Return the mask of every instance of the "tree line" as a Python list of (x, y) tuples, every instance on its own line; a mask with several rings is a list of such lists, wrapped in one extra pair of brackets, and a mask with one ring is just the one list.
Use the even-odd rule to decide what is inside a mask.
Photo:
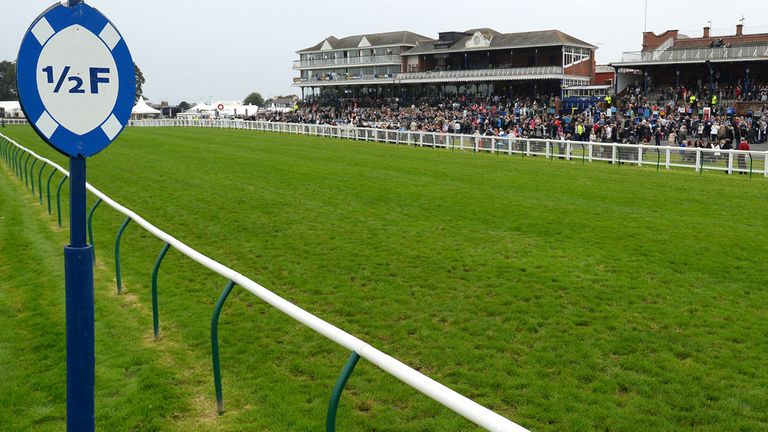
[[(18, 100), (16, 65), (16, 61), (0, 61), (0, 101), (16, 101)], [(144, 76), (138, 65), (134, 64), (134, 68), (136, 80), (136, 88), (135, 101), (136, 103), (143, 94), (143, 86), (146, 81)]]

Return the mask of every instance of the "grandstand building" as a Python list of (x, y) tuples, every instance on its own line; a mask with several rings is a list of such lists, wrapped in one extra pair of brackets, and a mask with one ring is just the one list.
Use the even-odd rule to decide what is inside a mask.
[(612, 63), (617, 70), (616, 91), (621, 92), (627, 85), (635, 83), (646, 92), (664, 87), (684, 88), (702, 95), (716, 94), (722, 102), (734, 100), (751, 92), (768, 71), (768, 34), (744, 34), (744, 24), (738, 24), (734, 35), (720, 36), (712, 35), (710, 27), (704, 27), (701, 36), (692, 37), (682, 34), (677, 30), (669, 30), (659, 35), (649, 32), (643, 33), (642, 51), (625, 52), (621, 61)]
[(294, 69), (300, 73), (294, 80), (294, 85), (301, 88), (303, 97), (399, 97), (405, 99), (416, 97), (462, 94), (473, 95), (510, 95), (561, 94), (563, 87), (591, 84), (595, 76), (595, 46), (556, 30), (504, 34), (487, 28), (456, 32), (441, 32), (436, 40), (410, 32), (398, 32), (352, 36), (341, 39), (330, 37), (309, 48), (297, 52), (300, 58), (294, 62)]

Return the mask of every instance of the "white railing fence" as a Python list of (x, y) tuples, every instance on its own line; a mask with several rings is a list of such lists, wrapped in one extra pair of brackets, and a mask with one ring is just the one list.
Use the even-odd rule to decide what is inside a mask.
[(0, 125), (4, 124), (7, 125), (25, 125), (29, 124), (26, 118), (0, 118)]
[[(87, 190), (118, 212), (129, 218), (157, 238), (165, 242), (189, 258), (250, 292), (277, 309), (341, 346), (359, 355), (408, 385), (488, 431), (501, 432), (522, 432), (527, 430), (504, 417), (484, 407), (421, 373), (363, 341), (302, 309), (277, 295), (249, 278), (197, 251), (149, 222), (131, 210), (115, 201), (90, 184), (86, 184)], [(4, 140), (16, 148), (47, 164), (65, 176), (69, 176), (69, 172), (59, 165), (22, 146), (12, 139), (0, 133), (0, 141)], [(152, 124), (159, 125), (163, 122), (182, 122), (184, 121), (166, 120)]]
[(764, 44), (756, 44), (758, 45), (729, 47), (730, 46), (702, 48), (687, 48), (675, 49), (674, 45), (662, 52), (652, 51), (642, 51), (624, 52), (621, 63), (631, 63), (640, 62), (644, 63), (653, 62), (680, 63), (690, 62), (721, 61), (734, 61), (750, 59), (751, 60), (768, 58), (768, 45)]
[(295, 134), (417, 146), (512, 155), (544, 157), (548, 159), (561, 159), (588, 162), (603, 162), (657, 167), (666, 169), (677, 168), (693, 169), (697, 172), (709, 170), (732, 173), (751, 173), (768, 177), (768, 151), (746, 151), (682, 147), (571, 141), (531, 138), (517, 138), (414, 131), (408, 131), (342, 126), (233, 120), (190, 120), (162, 119), (133, 121), (130, 126), (143, 127), (184, 127), (225, 128)]

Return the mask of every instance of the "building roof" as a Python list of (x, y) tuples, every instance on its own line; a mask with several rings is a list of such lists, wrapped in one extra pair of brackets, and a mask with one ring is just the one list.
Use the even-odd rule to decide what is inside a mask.
[[(314, 46), (298, 51), (297, 53), (317, 52), (322, 50), (323, 46), (327, 43), (330, 48), (334, 50), (345, 49), (352, 49), (360, 47), (393, 46), (410, 45), (415, 46), (419, 41), (426, 40), (430, 38), (408, 31), (397, 31), (395, 32), (379, 33), (350, 36), (340, 39), (333, 36), (329, 36)], [(365, 37), (367, 44), (361, 43)]]
[(467, 42), (471, 40), (477, 32), (490, 41), (488, 46), (480, 47), (484, 49), (508, 49), (532, 47), (555, 46), (567, 45), (593, 49), (597, 49), (597, 47), (558, 30), (551, 30), (501, 34), (493, 29), (483, 28), (478, 29), (472, 29), (462, 32), (465, 36), (456, 40), (450, 45), (444, 48), (436, 48), (435, 45), (440, 45), (440, 41), (434, 40), (422, 41), (413, 49), (405, 53), (409, 55), (467, 51), (479, 48), (465, 48)]
[(139, 114), (143, 115), (148, 114), (160, 114), (162, 112), (149, 106), (144, 99), (145, 98), (140, 97), (138, 101), (132, 110), (131, 114)]

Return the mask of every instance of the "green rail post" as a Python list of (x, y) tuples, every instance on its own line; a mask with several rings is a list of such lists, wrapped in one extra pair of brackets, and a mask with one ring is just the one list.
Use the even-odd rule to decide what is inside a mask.
[(357, 353), (353, 351), (343, 369), (333, 389), (327, 412), (326, 425), (326, 432), (336, 432), (336, 417), (341, 395), (348, 380), (360, 358), (360, 357)]
[(16, 155), (18, 159), (17, 162), (16, 166), (17, 176), (22, 180), (23, 180), (22, 167), (22, 162), (24, 157), (26, 153), (20, 147), (19, 150)]
[(42, 174), (47, 164), (46, 162), (43, 162), (38, 175), (38, 188), (39, 200), (39, 204), (42, 205), (43, 203), (42, 199), (43, 199), (42, 178)]
[(155, 262), (152, 274), (152, 299), (153, 321), (154, 338), (157, 339), (159, 334), (158, 289), (158, 274), (160, 266), (170, 247), (170, 244), (166, 242), (163, 247)]
[(95, 252), (94, 237), (93, 233), (92, 222), (95, 211), (102, 202), (102, 200), (100, 197), (93, 205), (90, 210), (88, 214), (87, 222), (87, 226), (89, 238), (89, 242), (92, 247), (92, 253), (94, 264), (95, 266), (95, 256), (96, 258)]
[(15, 147), (11, 154), (12, 168), (14, 172), (14, 174), (18, 176), (18, 169), (17, 164), (18, 166), (17, 158), (18, 160), (18, 154), (20, 150), (18, 147)]
[[(27, 171), (27, 164), (29, 161), (29, 159), (32, 155), (26, 152), (22, 152), (21, 156), (19, 159), (19, 179), (24, 180), (24, 186), (29, 187), (29, 182), (26, 175)], [(26, 159), (23, 158), (26, 157)]]
[(119, 229), (116, 236), (115, 245), (115, 260), (116, 272), (117, 294), (121, 294), (122, 288), (121, 270), (120, 255), (120, 246), (121, 238), (127, 226), (130, 222), (132, 218), (127, 217), (122, 224)]
[(751, 153), (748, 154), (750, 160), (749, 177), (749, 178), (751, 182), (753, 171), (753, 158)]
[(13, 157), (14, 163), (13, 168), (14, 166), (14, 171), (17, 177), (19, 176), (20, 170), (19, 166), (20, 162), (20, 155), (24, 155), (23, 154), (20, 148), (17, 147), (17, 149), (14, 153)]
[(659, 172), (660, 168), (660, 150), (658, 149), (656, 149), (657, 155), (657, 172)]
[(23, 171), (22, 176), (25, 183), (25, 187), (29, 188), (29, 178), (27, 166), (32, 155), (31, 153), (27, 153), (27, 156), (25, 161), (24, 162), (23, 167)]
[(582, 164), (584, 164), (585, 163), (586, 151), (585, 145), (582, 141), (581, 145), (582, 149)]
[(35, 195), (35, 191), (36, 191), (35, 187), (34, 174), (34, 168), (39, 159), (35, 158), (30, 168), (30, 172), (32, 173), (31, 177), (32, 177), (30, 182), (31, 184), (32, 192), (34, 198)]
[(69, 176), (64, 176), (60, 182), (57, 188), (57, 195), (56, 200), (57, 204), (57, 208), (58, 226), (61, 227), (62, 225), (61, 208), (61, 204), (60, 200), (61, 196), (61, 190), (64, 184), (67, 180)]
[[(29, 158), (28, 154), (25, 153), (21, 156), (20, 161), (20, 167), (19, 172), (20, 176), (20, 180), (24, 181), (25, 179), (25, 173), (27, 170), (27, 163)], [(24, 185), (28, 188), (28, 183)], [(26, 156), (26, 161), (25, 159)]]
[(47, 201), (48, 211), (49, 215), (50, 215), (52, 211), (51, 200), (51, 181), (53, 177), (57, 171), (56, 169), (53, 169), (49, 176), (47, 180)]
[(218, 323), (221, 310), (225, 302), (235, 285), (233, 281), (229, 280), (220, 297), (216, 305), (212, 316), (211, 325), (212, 362), (213, 363), (214, 381), (218, 414), (221, 415), (224, 413), (224, 408), (222, 390), (220, 362), (219, 355), (218, 332)]

